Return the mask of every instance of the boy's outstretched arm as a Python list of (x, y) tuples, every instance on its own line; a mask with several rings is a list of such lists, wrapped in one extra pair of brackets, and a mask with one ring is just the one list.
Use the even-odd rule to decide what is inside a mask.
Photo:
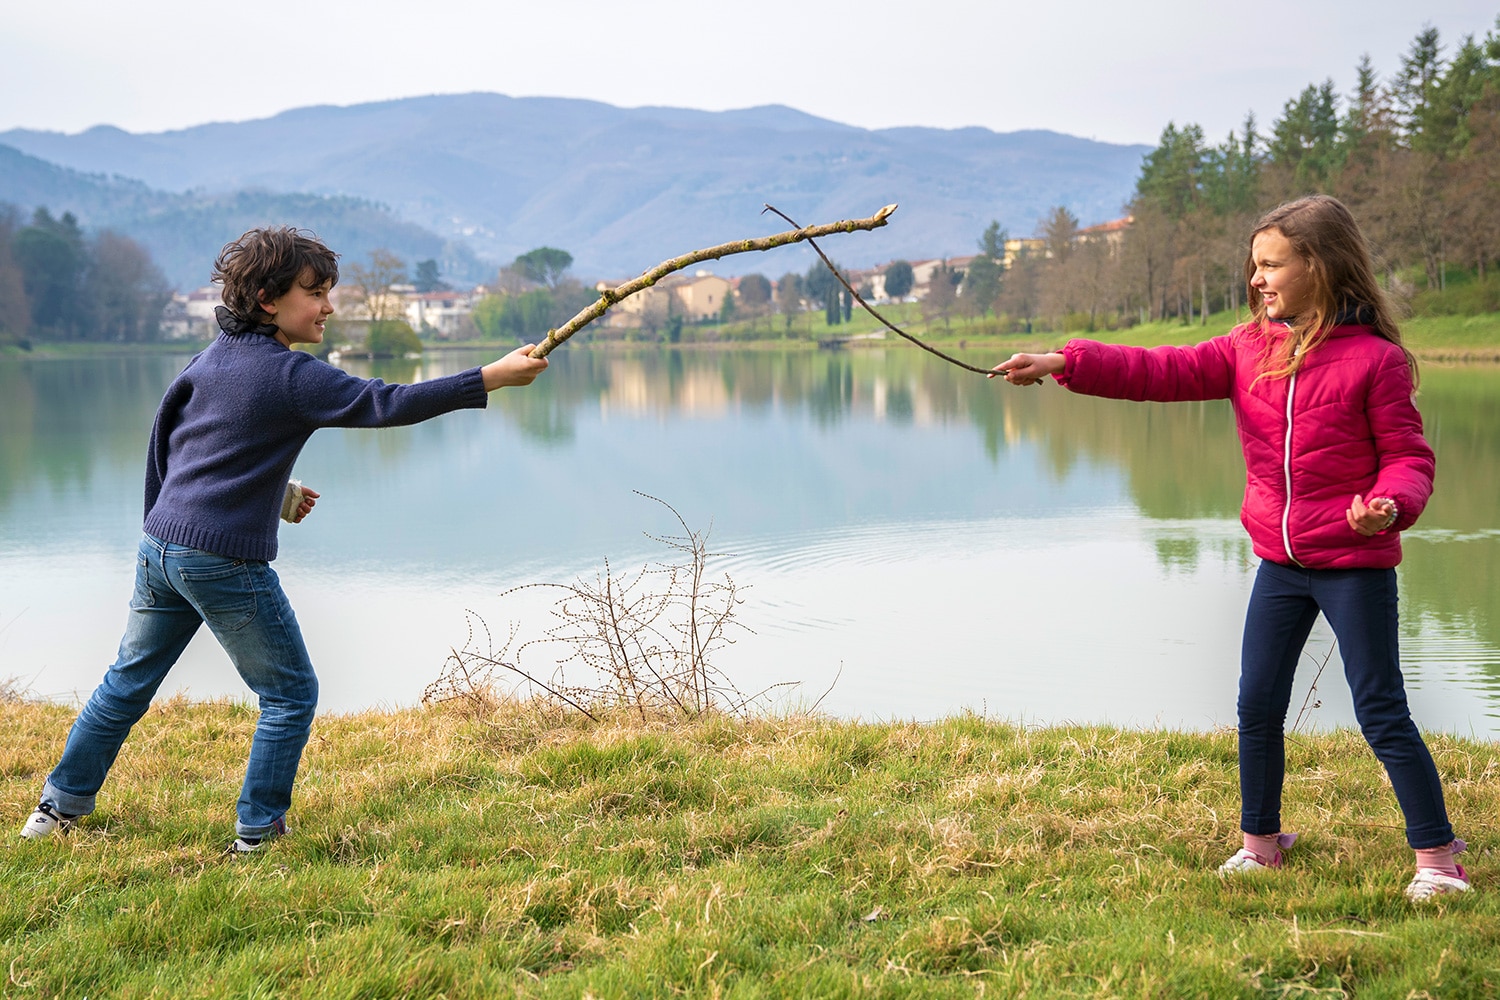
[(529, 355), (535, 344), (527, 344), (513, 351), (501, 358), (481, 368), (484, 389), (488, 392), (499, 388), (529, 385), (549, 364), (546, 358), (534, 358)]
[(1062, 353), (1037, 354), (1026, 354), (1018, 353), (995, 367), (989, 379), (1001, 374), (1009, 383), (1020, 385), (1034, 385), (1046, 376), (1060, 373), (1065, 369), (1066, 359)]

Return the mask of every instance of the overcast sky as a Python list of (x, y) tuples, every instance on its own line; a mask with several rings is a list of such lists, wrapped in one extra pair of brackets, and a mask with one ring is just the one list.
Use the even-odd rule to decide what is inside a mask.
[(1304, 85), (1330, 77), (1347, 94), (1359, 56), (1369, 53), (1382, 77), (1390, 76), (1424, 24), (1439, 28), (1449, 53), (1462, 35), (1493, 31), (1500, 0), (1271, 0), (1237, 5), (1179, 0), (1029, 0), (1023, 3), (974, 0), (729, 0), (694, 4), (656, 0), (532, 0), (526, 4), (443, 0), (259, 0), (249, 4), (198, 0), (0, 1), (0, 130), (19, 127), (75, 132), (100, 123), (143, 132), (262, 117), (309, 104), (349, 104), (419, 95), (476, 91), (587, 98), (622, 106), (661, 104), (715, 110), (779, 103), (859, 127), (981, 125), (997, 131), (1042, 128), (1114, 142), (1154, 143), (1167, 121), (1196, 122), (1217, 142), (1252, 109), (1265, 126)]

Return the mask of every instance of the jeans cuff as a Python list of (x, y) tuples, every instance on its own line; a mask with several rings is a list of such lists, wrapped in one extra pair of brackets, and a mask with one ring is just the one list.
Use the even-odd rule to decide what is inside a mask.
[(44, 783), (40, 799), (61, 814), (70, 816), (85, 815), (93, 812), (95, 808), (96, 796), (92, 795), (83, 796), (71, 794), (58, 788), (49, 780)]
[(1278, 815), (1268, 823), (1263, 817), (1251, 817), (1242, 815), (1241, 826), (1240, 828), (1242, 832), (1257, 836), (1272, 836), (1282, 832), (1281, 819)]
[(236, 835), (240, 837), (255, 838), (275, 837), (284, 835), (287, 831), (285, 815), (277, 818), (268, 824), (257, 826), (247, 825), (240, 821), (236, 821)]
[(1445, 825), (1441, 828), (1434, 828), (1422, 831), (1408, 829), (1407, 834), (1408, 844), (1415, 850), (1429, 849), (1446, 846), (1456, 838), (1451, 825)]

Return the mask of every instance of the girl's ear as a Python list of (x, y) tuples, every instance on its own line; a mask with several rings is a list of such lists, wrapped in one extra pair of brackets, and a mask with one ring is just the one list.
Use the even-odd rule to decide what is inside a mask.
[(277, 310), (277, 304), (275, 300), (268, 301), (265, 293), (265, 289), (260, 289), (257, 293), (257, 299), (259, 308), (269, 316), (274, 316)]

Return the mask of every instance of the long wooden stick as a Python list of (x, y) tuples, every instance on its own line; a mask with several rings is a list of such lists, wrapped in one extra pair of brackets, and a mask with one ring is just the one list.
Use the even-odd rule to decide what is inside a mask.
[[(919, 347), (954, 365), (972, 372), (989, 376), (994, 374), (993, 370), (974, 366), (951, 356), (917, 338), (893, 324), (866, 302), (816, 243), (812, 239), (808, 239), (809, 244), (836, 278), (859, 305), (889, 329)], [(763, 209), (777, 215), (793, 226), (798, 225), (791, 218), (768, 203)]]
[(544, 341), (531, 351), (531, 357), (544, 357), (584, 326), (601, 316), (611, 306), (629, 296), (654, 285), (665, 276), (696, 263), (731, 255), (770, 249), (833, 234), (872, 230), (884, 226), (898, 205), (892, 204), (882, 208), (871, 217), (799, 228), (767, 237), (735, 241), (695, 251), (664, 261), (631, 281), (601, 292), (600, 298), (577, 314), (560, 328), (549, 331)]

